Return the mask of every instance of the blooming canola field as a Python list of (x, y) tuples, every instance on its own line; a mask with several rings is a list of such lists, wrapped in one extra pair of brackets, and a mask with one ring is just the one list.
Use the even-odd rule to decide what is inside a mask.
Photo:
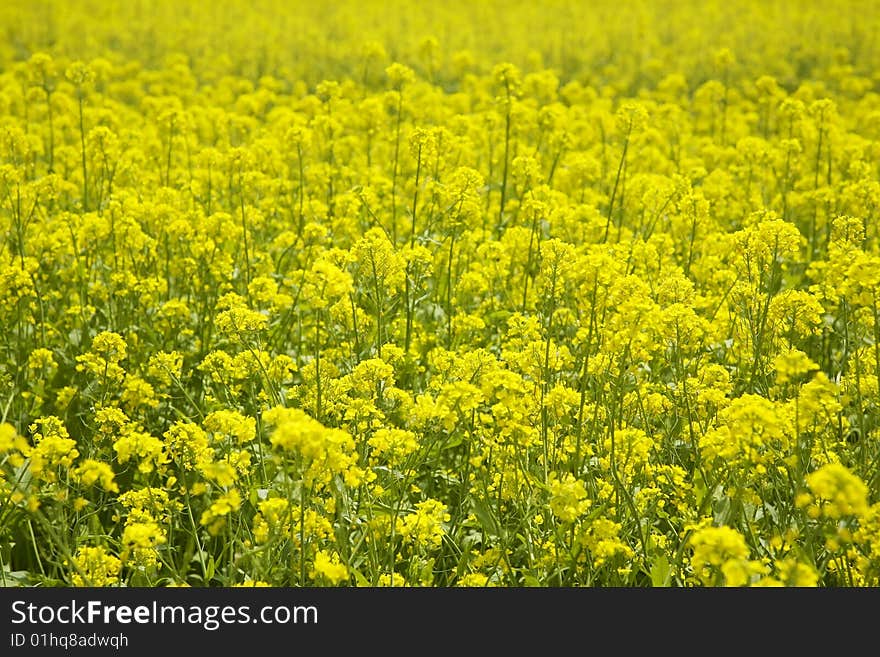
[(880, 167), (880, 10), (854, 2), (713, 1), (408, 3), (404, 2), (137, 2), (11, 0), (0, 7), (0, 582), (8, 586), (677, 586), (880, 586)]

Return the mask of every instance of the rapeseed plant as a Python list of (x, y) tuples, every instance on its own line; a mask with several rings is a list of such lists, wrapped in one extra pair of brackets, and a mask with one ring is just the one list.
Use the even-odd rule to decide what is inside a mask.
[(880, 584), (880, 264), (877, 77), (880, 12), (849, 0), (830, 10), (823, 2), (451, 2), (431, 9), (402, 2), (337, 2), (332, 16), (305, 2), (153, 3), (112, 8), (103, 0), (40, 4), (11, 0), (0, 11), (0, 142), (0, 582), (55, 586), (875, 586)]

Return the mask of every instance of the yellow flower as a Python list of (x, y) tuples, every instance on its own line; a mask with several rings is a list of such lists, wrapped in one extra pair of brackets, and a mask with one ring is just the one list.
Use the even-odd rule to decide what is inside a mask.
[(790, 446), (790, 436), (786, 429), (785, 421), (774, 403), (763, 397), (753, 394), (746, 394), (734, 400), (719, 414), (720, 425), (706, 432), (699, 440), (699, 445), (704, 458), (710, 467), (728, 467), (762, 463), (769, 455), (786, 454)]
[(258, 507), (259, 511), (254, 518), (253, 527), (254, 538), (259, 543), (266, 543), (271, 536), (286, 536), (290, 530), (290, 522), (289, 502), (283, 498), (272, 498), (259, 502)]
[(14, 427), (8, 423), (4, 422), (0, 424), (0, 457), (6, 455), (12, 465), (16, 466), (21, 465), (22, 459), (21, 455), (30, 451), (30, 448), (25, 438), (19, 436)]
[(813, 566), (800, 562), (790, 557), (776, 562), (776, 567), (780, 581), (786, 586), (797, 587), (814, 587), (818, 586), (819, 580), (818, 574)]
[(699, 529), (692, 534), (687, 544), (692, 548), (691, 565), (700, 582), (707, 585), (719, 584), (729, 586), (742, 586), (747, 585), (764, 570), (760, 563), (748, 560), (749, 550), (743, 536), (737, 530), (724, 526), (716, 527), (708, 526)]
[(218, 331), (229, 336), (241, 336), (248, 333), (256, 333), (265, 329), (268, 324), (268, 316), (244, 307), (234, 307), (218, 313), (215, 321)]
[(436, 548), (440, 546), (445, 530), (444, 526), (451, 518), (446, 506), (441, 501), (434, 499), (429, 499), (415, 504), (415, 511), (398, 520), (397, 531), (405, 540), (417, 546), (422, 546), (428, 548)]
[(85, 586), (104, 587), (118, 583), (122, 564), (118, 558), (108, 553), (104, 547), (80, 547), (73, 558), (74, 569), (70, 576), (72, 585), (79, 587)]
[(456, 586), (460, 587), (475, 588), (494, 587), (498, 585), (491, 580), (488, 575), (481, 573), (469, 573), (459, 578), (456, 582)]
[(203, 512), (200, 519), (200, 524), (207, 527), (210, 534), (215, 535), (219, 533), (225, 525), (227, 516), (240, 508), (242, 500), (239, 493), (235, 488), (222, 495), (210, 505), (210, 507)]
[(183, 363), (183, 354), (177, 351), (167, 352), (161, 351), (150, 357), (147, 368), (147, 375), (165, 385), (170, 385), (172, 377), (180, 379)]
[(773, 361), (773, 366), (776, 372), (777, 383), (784, 384), (804, 374), (818, 369), (818, 365), (813, 361), (803, 352), (797, 349), (793, 348), (785, 352), (778, 355)]
[(135, 490), (126, 491), (117, 497), (118, 501), (127, 509), (134, 512), (144, 512), (161, 523), (168, 523), (182, 507), (181, 503), (170, 499), (169, 492), (163, 488), (145, 487)]
[(87, 487), (99, 483), (103, 490), (110, 492), (119, 492), (118, 486), (114, 481), (114, 474), (112, 468), (106, 463), (91, 459), (87, 459), (73, 471), (73, 475), (83, 485)]
[(415, 73), (407, 66), (397, 62), (395, 62), (386, 68), (385, 72), (393, 88), (399, 89), (405, 85), (415, 81)]
[(254, 418), (244, 416), (236, 411), (228, 410), (210, 412), (205, 418), (203, 424), (205, 429), (215, 434), (231, 436), (240, 444), (252, 441), (256, 435), (256, 422)]
[(582, 481), (578, 480), (571, 473), (565, 473), (561, 478), (553, 472), (548, 483), (550, 495), (549, 506), (554, 515), (563, 522), (568, 523), (574, 522), (588, 510), (592, 502), (587, 497), (587, 493)]
[(868, 512), (868, 487), (861, 479), (840, 463), (830, 463), (807, 475), (805, 481), (813, 497), (801, 500), (801, 505), (808, 504), (812, 515), (833, 519), (839, 519), (845, 516), (862, 516)]
[(380, 587), (406, 587), (410, 586), (403, 575), (396, 573), (382, 573), (379, 577), (377, 584)]
[(48, 482), (58, 481), (58, 468), (69, 468), (79, 455), (75, 441), (69, 438), (67, 430), (59, 418), (52, 416), (37, 418), (30, 428), (35, 435), (35, 446), (27, 450), (26, 454), (30, 460), (30, 471), (36, 477)]
[(203, 462), (199, 464), (198, 469), (206, 478), (221, 487), (228, 487), (235, 483), (237, 476), (235, 468), (227, 461), (221, 461), (215, 462)]
[(159, 404), (159, 399), (152, 385), (137, 375), (128, 374), (125, 377), (120, 395), (120, 400), (125, 408), (131, 413), (142, 407), (151, 408), (156, 408)]
[(608, 561), (618, 556), (627, 559), (633, 557), (634, 551), (620, 539), (621, 525), (606, 518), (598, 518), (589, 522), (588, 527), (581, 540), (591, 555), (594, 566), (601, 567)]
[(213, 456), (213, 451), (209, 444), (209, 438), (203, 429), (194, 423), (183, 421), (177, 421), (163, 435), (165, 448), (172, 459), (176, 460), (187, 470), (191, 470), (200, 464), (211, 460)]
[(156, 565), (158, 561), (157, 548), (167, 542), (166, 533), (147, 513), (131, 517), (122, 531), (122, 543), (123, 549), (121, 555), (122, 562), (126, 564), (130, 563), (140, 567), (150, 568)]
[(348, 485), (357, 485), (363, 476), (363, 471), (358, 467), (354, 441), (350, 434), (340, 429), (326, 427), (301, 410), (276, 407), (266, 412), (263, 417), (268, 424), (276, 426), (270, 436), (270, 442), (277, 450), (297, 454), (304, 459), (306, 466), (304, 476), (307, 486), (313, 483), (326, 484), (336, 474), (346, 475)]
[(101, 331), (92, 339), (90, 352), (76, 357), (78, 370), (88, 372), (100, 379), (105, 379), (116, 382), (121, 382), (125, 376), (125, 372), (119, 364), (127, 355), (127, 348), (125, 340), (117, 333), (109, 331)]
[(235, 588), (243, 587), (252, 588), (271, 587), (273, 585), (263, 580), (248, 580), (243, 582), (234, 584), (231, 587)]
[(31, 352), (28, 358), (28, 369), (40, 371), (42, 370), (51, 372), (57, 368), (57, 363), (51, 350), (43, 348), (38, 348)]
[(372, 450), (371, 458), (377, 461), (384, 461), (391, 465), (400, 465), (407, 457), (418, 449), (418, 443), (415, 433), (399, 429), (379, 429), (369, 438), (368, 443)]
[(113, 443), (113, 448), (117, 455), (118, 462), (123, 464), (136, 457), (140, 459), (138, 470), (143, 473), (151, 473), (156, 467), (168, 463), (168, 458), (161, 440), (145, 432), (130, 429)]
[(340, 562), (338, 554), (329, 552), (319, 549), (316, 553), (313, 564), (313, 578), (318, 579), (323, 578), (334, 586), (349, 579), (349, 575), (347, 567)]

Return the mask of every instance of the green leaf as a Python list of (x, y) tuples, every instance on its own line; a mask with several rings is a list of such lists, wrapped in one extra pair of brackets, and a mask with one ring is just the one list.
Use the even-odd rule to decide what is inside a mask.
[(364, 575), (358, 570), (355, 569), (353, 570), (357, 586), (364, 587), (370, 587), (371, 585)]
[(731, 512), (731, 498), (725, 496), (716, 502), (714, 509), (714, 518), (715, 524), (719, 526), (727, 524), (727, 522)]
[(661, 554), (653, 560), (650, 571), (652, 586), (657, 587), (669, 587), (671, 579), (671, 570), (669, 562), (665, 554)]
[(11, 571), (3, 569), (5, 570), (0, 573), (0, 587), (23, 587), (32, 585), (31, 578), (31, 574), (27, 571)]
[(425, 560), (420, 572), (420, 581), (424, 586), (429, 586), (433, 583), (434, 577), (433, 569), (435, 561), (433, 558)]
[(205, 574), (206, 583), (209, 583), (213, 578), (215, 571), (216, 566), (214, 557), (211, 555), (208, 560), (206, 567), (206, 576)]
[(539, 579), (532, 575), (527, 574), (523, 576), (523, 582), (524, 586), (529, 587), (542, 587), (542, 584)]
[(490, 508), (487, 503), (483, 500), (472, 498), (472, 505), (473, 511), (480, 523), (485, 533), (491, 536), (499, 536), (499, 530)]
[(705, 482), (699, 471), (696, 471), (693, 476), (693, 484), (697, 505), (700, 505), (707, 494), (708, 490)]

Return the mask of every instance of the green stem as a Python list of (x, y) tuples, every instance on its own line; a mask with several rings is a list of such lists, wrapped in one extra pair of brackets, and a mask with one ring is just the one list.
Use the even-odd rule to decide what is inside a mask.
[(81, 88), (78, 93), (79, 124), (81, 143), (81, 159), (83, 178), (82, 194), (83, 206), (83, 212), (88, 212), (88, 185), (87, 172), (86, 149), (84, 128), (83, 105), (84, 96)]

